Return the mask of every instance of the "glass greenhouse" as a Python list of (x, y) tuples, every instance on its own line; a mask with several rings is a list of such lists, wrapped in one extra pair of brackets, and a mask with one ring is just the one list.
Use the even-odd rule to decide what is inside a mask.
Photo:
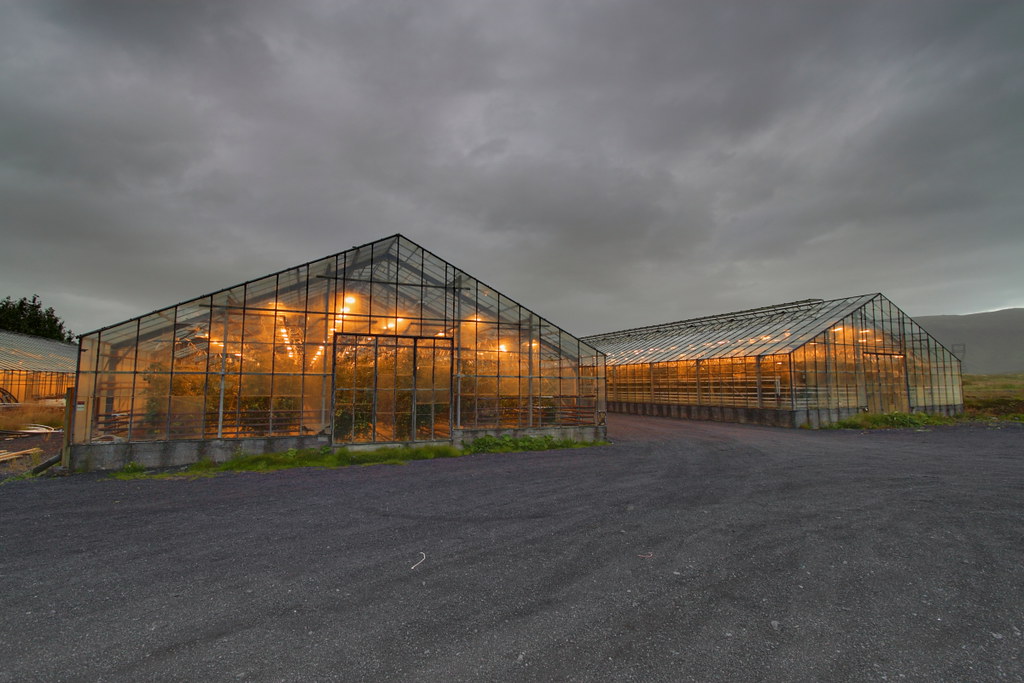
[(78, 350), (75, 345), (40, 337), (0, 330), (0, 404), (63, 402), (67, 389), (74, 386)]
[(217, 441), (247, 439), (246, 449), (278, 449), (292, 445), (406, 443), (416, 441), (460, 441), (482, 434), (525, 430), (593, 439), (603, 435), (605, 355), (402, 236), (396, 235), (121, 323), (82, 336), (72, 454), (79, 463), (94, 457), (122, 459), (151, 453), (154, 465), (182, 459), (157, 444), (184, 440)]
[(789, 426), (820, 426), (858, 413), (919, 412), (958, 414), (963, 408), (960, 361), (883, 295), (870, 294), (828, 301), (810, 300), (586, 337), (584, 341), (607, 353), (608, 411)]

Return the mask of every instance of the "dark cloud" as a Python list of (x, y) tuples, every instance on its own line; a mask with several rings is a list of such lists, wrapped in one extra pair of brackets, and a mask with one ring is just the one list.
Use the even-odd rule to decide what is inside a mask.
[(261, 0), (170, 3), (21, 1), (0, 5), (0, 183), (4, 244), (0, 257), (0, 295), (40, 294), (80, 332), (400, 231), (573, 331), (585, 333), (804, 298), (884, 291), (912, 314), (955, 313), (1024, 305), (1020, 284), (1024, 95), (1024, 9), (1018, 2), (696, 2), (599, 0), (586, 3), (513, 2), (265, 2)]

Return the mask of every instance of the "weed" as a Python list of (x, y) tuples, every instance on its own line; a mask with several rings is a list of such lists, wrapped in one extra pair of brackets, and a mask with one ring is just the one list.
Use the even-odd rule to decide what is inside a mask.
[(129, 461), (119, 470), (110, 475), (114, 478), (124, 480), (129, 480), (147, 478), (151, 476), (146, 474), (146, 468), (140, 464), (133, 461)]
[(499, 436), (492, 436), (488, 435), (473, 440), (465, 449), (470, 453), (496, 453), (534, 451), (569, 448), (580, 448), (595, 445), (603, 445), (605, 442), (581, 442), (570, 439), (557, 439), (552, 436), (533, 436), (513, 437), (509, 435)]
[(203, 472), (210, 472), (216, 469), (218, 466), (211, 458), (201, 458), (200, 460), (189, 466), (190, 471), (198, 473)]
[(1, 486), (18, 481), (31, 481), (37, 479), (39, 475), (33, 475), (30, 470), (1, 478), (0, 479), (0, 486)]
[(999, 419), (1020, 421), (1021, 417), (1024, 412), (1024, 398), (1004, 397), (964, 397), (964, 412), (967, 417), (974, 419)]
[[(5, 461), (0, 463), (0, 479), (6, 478), (10, 479), (17, 476), (31, 477), (31, 469), (45, 461), (49, 456), (40, 448), (31, 449), (20, 457)], [(21, 450), (16, 445), (16, 450)], [(0, 451), (5, 450), (0, 446)]]
[(318, 448), (301, 449), (289, 448), (286, 452), (237, 456), (222, 464), (206, 463), (200, 467), (198, 463), (189, 468), (193, 472), (213, 472), (246, 471), (267, 472), (300, 467), (312, 467), (331, 468), (355, 465), (386, 464), (402, 464), (411, 460), (431, 459), (439, 457), (455, 457), (463, 453), (449, 446), (393, 447), (382, 448), (368, 451), (350, 451), (344, 448), (335, 449), (329, 446), (323, 446)]
[(217, 473), (246, 471), (267, 472), (303, 467), (331, 468), (385, 464), (392, 465), (403, 465), (411, 461), (459, 457), (470, 453), (523, 451), (562, 448), (577, 448), (592, 445), (602, 445), (606, 442), (588, 443), (550, 437), (531, 437), (515, 438), (507, 437), (483, 437), (474, 441), (469, 448), (459, 449), (449, 445), (396, 446), (356, 451), (328, 446), (304, 449), (290, 449), (284, 452), (253, 455), (241, 454), (237, 451), (228, 461), (221, 463), (203, 460), (191, 465), (185, 471), (146, 474), (144, 468), (132, 462), (113, 474), (113, 478), (125, 480), (140, 479), (190, 479), (213, 476)]
[(877, 429), (900, 428), (915, 428), (929, 426), (952, 424), (956, 422), (955, 418), (925, 413), (907, 413), (894, 412), (882, 414), (865, 413), (841, 420), (828, 427), (836, 429)]
[(1014, 374), (980, 375), (963, 375), (964, 417), (973, 420), (999, 420), (1024, 421), (1024, 372)]
[(994, 420), (1024, 421), (1024, 373), (996, 375), (963, 375), (964, 414), (958, 418), (921, 413), (860, 414), (828, 426), (832, 428), (859, 429), (911, 428), (952, 424), (963, 421)]

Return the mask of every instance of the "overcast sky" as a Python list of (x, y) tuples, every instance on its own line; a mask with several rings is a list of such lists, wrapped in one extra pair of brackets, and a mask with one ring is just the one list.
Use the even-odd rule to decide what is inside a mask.
[(564, 328), (580, 335), (809, 298), (830, 298), (882, 291), (911, 315), (955, 314), (1024, 306), (1024, 2), (857, 1), (431, 0), (170, 2), (25, 0), (0, 2), (0, 296), (38, 293), (78, 334), (396, 233), (405, 235)]

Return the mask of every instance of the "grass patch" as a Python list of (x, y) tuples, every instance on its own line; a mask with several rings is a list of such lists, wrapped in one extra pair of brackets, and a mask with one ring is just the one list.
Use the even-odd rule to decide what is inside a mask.
[(0, 409), (0, 430), (15, 431), (20, 429), (29, 424), (39, 424), (57, 428), (64, 428), (64, 408), (57, 406), (44, 406), (19, 404), (6, 406)]
[(195, 463), (179, 472), (147, 473), (143, 467), (135, 463), (130, 463), (120, 470), (111, 474), (112, 478), (123, 480), (152, 479), (193, 479), (213, 476), (223, 472), (267, 472), (306, 467), (332, 468), (363, 465), (390, 464), (400, 465), (415, 460), (455, 457), (465, 454), (462, 450), (446, 445), (427, 445), (415, 447), (388, 447), (365, 451), (351, 451), (345, 448), (336, 449), (326, 446), (316, 449), (291, 449), (283, 452), (253, 455), (238, 452), (227, 462), (217, 463), (206, 460)]
[(160, 475), (152, 474), (147, 474), (145, 467), (133, 461), (130, 461), (116, 472), (111, 473), (111, 477), (122, 480), (130, 480), (156, 478)]
[(38, 465), (42, 464), (49, 456), (40, 449), (32, 449), (30, 452), (18, 458), (0, 462), (0, 485), (15, 481), (21, 481), (33, 479), (39, 476), (32, 474), (31, 470)]
[(962, 378), (965, 399), (977, 399), (1000, 398), (1024, 400), (1024, 373), (1010, 374), (979, 375), (965, 374)]
[[(0, 462), (0, 479), (27, 474), (31, 469), (45, 461), (49, 456), (42, 450), (38, 448), (33, 448), (27, 453), (19, 457)], [(24, 449), (15, 441), (4, 441), (0, 447), (0, 451), (18, 452)]]
[(458, 457), (466, 454), (544, 450), (566, 448), (579, 448), (594, 445), (602, 445), (606, 442), (579, 442), (568, 439), (556, 439), (552, 437), (480, 437), (463, 450), (447, 445), (402, 446), (353, 451), (343, 447), (337, 449), (327, 446), (315, 449), (291, 449), (283, 452), (253, 455), (237, 452), (226, 462), (201, 461), (175, 472), (147, 473), (142, 465), (130, 461), (123, 469), (109, 474), (112, 478), (123, 480), (156, 479), (193, 479), (213, 476), (225, 472), (269, 472), (304, 467), (331, 468), (385, 464), (403, 465), (411, 461)]
[(39, 475), (34, 475), (30, 471), (26, 471), (6, 476), (0, 474), (0, 487), (10, 483), (24, 481), (31, 481), (37, 479)]
[(964, 396), (964, 416), (969, 419), (978, 420), (988, 419), (1018, 421), (1024, 421), (1024, 398), (991, 397), (985, 398), (970, 397)]
[(863, 413), (838, 421), (828, 427), (835, 429), (880, 429), (903, 428), (916, 428), (930, 426), (953, 424), (957, 422), (956, 418), (925, 413), (906, 413), (895, 412), (882, 414)]
[(975, 420), (986, 419), (1024, 421), (1024, 372), (1015, 374), (981, 375), (963, 375), (964, 403), (964, 414), (966, 418)]
[(514, 437), (507, 435), (503, 436), (483, 436), (472, 441), (466, 448), (467, 453), (497, 453), (547, 450), (569, 448), (579, 448), (597, 445), (603, 445), (607, 442), (581, 442), (570, 439), (557, 439), (551, 436), (534, 436)]
[(273, 471), (301, 467), (311, 467), (332, 468), (359, 465), (384, 464), (401, 464), (414, 460), (422, 460), (446, 457), (456, 457), (463, 454), (460, 450), (450, 446), (427, 445), (415, 447), (388, 447), (365, 451), (351, 451), (346, 448), (333, 449), (327, 446), (316, 449), (291, 449), (286, 452), (255, 455), (241, 455), (221, 464), (205, 463), (196, 463), (202, 471)]
[(860, 414), (828, 426), (832, 428), (851, 429), (917, 428), (938, 425), (944, 425), (967, 421), (990, 421), (995, 420), (1024, 422), (1024, 373), (991, 375), (962, 375), (964, 411), (963, 416), (955, 417), (917, 413)]

